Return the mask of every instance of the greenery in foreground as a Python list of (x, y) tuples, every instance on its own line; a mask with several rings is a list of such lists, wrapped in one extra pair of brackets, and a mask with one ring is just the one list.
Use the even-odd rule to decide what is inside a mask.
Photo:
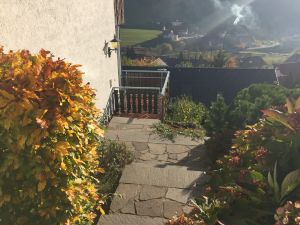
[[(242, 225), (300, 225), (300, 219), (300, 130), (300, 94), (298, 89), (288, 89), (274, 85), (256, 84), (241, 91), (231, 105), (227, 105), (222, 96), (218, 96), (217, 101), (212, 104), (207, 115), (205, 125), (208, 133), (211, 137), (210, 142), (218, 143), (214, 147), (207, 145), (208, 151), (215, 151), (217, 160), (214, 170), (209, 172), (211, 179), (203, 189), (203, 194), (197, 198), (194, 204), (195, 208), (192, 214), (187, 216), (182, 215), (170, 221), (167, 225), (215, 225), (219, 224)], [(222, 153), (217, 149), (228, 146)]]
[(296, 101), (288, 100), (285, 107), (280, 106), (281, 110), (272, 108), (263, 111), (264, 117), (257, 123), (236, 132), (230, 151), (224, 157), (220, 157), (217, 161), (216, 170), (211, 174), (212, 178), (205, 188), (205, 194), (196, 201), (197, 213), (203, 224), (214, 225), (219, 223), (237, 225), (260, 225), (271, 224), (281, 225), (285, 224), (292, 225), (300, 224), (300, 188), (300, 125), (300, 98)]
[(97, 190), (99, 183), (96, 175), (103, 170), (99, 166), (99, 156), (97, 150), (103, 131), (98, 125), (99, 115), (94, 103), (95, 93), (89, 85), (83, 83), (82, 78), (83, 73), (78, 70), (77, 66), (59, 59), (55, 60), (50, 52), (41, 49), (40, 54), (33, 55), (27, 50), (6, 53), (0, 48), (0, 156), (0, 225), (19, 225), (23, 224), (38, 225), (68, 224), (81, 225), (91, 225), (96, 215), (96, 210), (101, 210), (101, 198)]
[(123, 170), (126, 165), (131, 163), (134, 159), (134, 155), (133, 152), (129, 151), (124, 143), (119, 143), (115, 141), (107, 140), (102, 142), (99, 150), (100, 152), (100, 163), (104, 171), (104, 173), (99, 176), (99, 178), (101, 185), (99, 189), (105, 203), (105, 210), (108, 209), (114, 193), (119, 183), (120, 178)]
[(99, 115), (94, 103), (95, 94), (89, 85), (83, 84), (82, 79), (82, 74), (76, 66), (61, 60), (55, 60), (49, 51), (41, 50), (39, 54), (33, 55), (25, 50), (6, 54), (0, 48), (0, 119), (0, 224), (7, 225), (38, 225), (42, 224), (49, 225), (57, 224), (92, 225), (97, 215), (109, 206), (110, 198), (116, 189), (123, 168), (133, 160), (133, 153), (127, 150), (126, 145), (102, 139), (103, 129), (98, 125)]
[(204, 124), (207, 136), (212, 137), (206, 141), (206, 146), (208, 150), (208, 153), (214, 161), (219, 155), (222, 155), (227, 152), (231, 145), (236, 130), (242, 129), (247, 125), (252, 125), (258, 122), (262, 115), (262, 111), (261, 110), (269, 108), (275, 105), (280, 106), (284, 105), (287, 98), (295, 98), (300, 95), (300, 88), (290, 89), (276, 85), (266, 84), (254, 84), (244, 89), (239, 92), (231, 104), (226, 104), (225, 100), (222, 95), (218, 95), (216, 101), (212, 103), (208, 111)]
[(206, 115), (206, 109), (204, 105), (199, 103), (195, 103), (191, 98), (184, 96), (175, 99), (170, 102), (167, 108), (166, 114), (163, 122), (154, 125), (154, 132), (158, 134), (162, 137), (172, 140), (178, 135), (182, 135), (191, 137), (197, 139), (204, 138), (205, 132), (201, 125), (203, 124), (204, 119)]
[(285, 104), (286, 98), (290, 97), (294, 98), (300, 94), (300, 89), (289, 89), (277, 85), (267, 84), (254, 84), (237, 93), (236, 96), (231, 104), (226, 104), (225, 100), (222, 95), (218, 95), (216, 101), (212, 103), (210, 107), (207, 110), (204, 105), (200, 103), (196, 103), (190, 98), (185, 96), (174, 99), (168, 106), (166, 115), (163, 122), (155, 125), (155, 132), (166, 138), (173, 139), (176, 135), (181, 134), (197, 138), (202, 138), (205, 134), (211, 138), (206, 144), (210, 151), (209, 153), (215, 155), (222, 154), (231, 144), (231, 140), (235, 131), (249, 125), (256, 123), (262, 115), (261, 110), (268, 108), (274, 105), (280, 105)]

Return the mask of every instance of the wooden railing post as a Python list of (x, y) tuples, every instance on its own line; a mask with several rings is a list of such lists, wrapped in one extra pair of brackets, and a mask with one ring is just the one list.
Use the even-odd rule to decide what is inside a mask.
[(126, 111), (127, 114), (130, 113), (131, 107), (130, 97), (130, 93), (127, 89), (126, 91), (126, 95), (127, 109), (127, 113)]
[(154, 94), (154, 98), (153, 102), (154, 104), (154, 108), (153, 112), (154, 114), (158, 114), (158, 98), (159, 92), (155, 92)]
[(132, 113), (136, 113), (137, 111), (136, 97), (136, 93), (134, 92), (133, 91), (132, 98)]
[(148, 100), (149, 104), (148, 113), (151, 114), (153, 109), (153, 97), (152, 92), (149, 92), (149, 102)]
[(119, 93), (120, 91), (120, 112), (121, 114), (125, 112), (125, 101), (124, 94), (124, 90), (120, 89)]
[(137, 98), (138, 113), (141, 113), (142, 111), (142, 102), (141, 93), (142, 92), (138, 91)]

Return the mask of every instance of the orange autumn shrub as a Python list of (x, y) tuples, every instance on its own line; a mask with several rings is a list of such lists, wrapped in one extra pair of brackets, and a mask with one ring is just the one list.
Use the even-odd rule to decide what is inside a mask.
[(54, 60), (52, 54), (42, 49), (38, 55), (32, 55), (26, 50), (14, 52), (4, 53), (1, 47), (0, 52), (0, 224), (7, 225), (23, 225), (92, 224), (99, 199), (97, 192), (95, 174), (101, 172), (99, 168), (97, 149), (102, 131), (97, 125), (98, 113), (93, 102), (95, 93), (88, 85), (83, 84), (82, 77), (83, 73), (77, 69), (78, 65), (73, 65), (62, 60)]

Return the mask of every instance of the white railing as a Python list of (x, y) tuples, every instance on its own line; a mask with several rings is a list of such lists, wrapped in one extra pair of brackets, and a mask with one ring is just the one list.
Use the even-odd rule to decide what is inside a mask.
[(114, 115), (135, 117), (136, 116), (141, 116), (146, 115), (149, 117), (163, 119), (165, 114), (165, 107), (168, 102), (169, 94), (169, 87), (170, 71), (131, 70), (124, 70), (122, 78), (122, 84), (127, 86), (113, 87), (111, 91), (110, 96), (105, 109), (104, 108), (103, 116), (101, 120), (101, 124), (108, 124), (111, 119)]

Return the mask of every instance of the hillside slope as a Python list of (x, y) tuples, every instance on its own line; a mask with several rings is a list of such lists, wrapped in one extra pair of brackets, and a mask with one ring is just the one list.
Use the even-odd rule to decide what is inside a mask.
[[(160, 21), (173, 20), (177, 19), (187, 22), (191, 25), (199, 25), (201, 31), (201, 22), (207, 18), (212, 16), (217, 9), (214, 6), (213, 0), (125, 0), (125, 17), (127, 25), (142, 25), (148, 23)], [(300, 31), (299, 17), (300, 11), (300, 4), (299, 0), (255, 0), (251, 6), (253, 13), (253, 18), (256, 22), (256, 26), (267, 33), (271, 33), (272, 35), (293, 34)], [(235, 3), (240, 4), (245, 0), (220, 0), (220, 2), (226, 2), (230, 5)], [(229, 10), (229, 15), (230, 13), (230, 7)]]

